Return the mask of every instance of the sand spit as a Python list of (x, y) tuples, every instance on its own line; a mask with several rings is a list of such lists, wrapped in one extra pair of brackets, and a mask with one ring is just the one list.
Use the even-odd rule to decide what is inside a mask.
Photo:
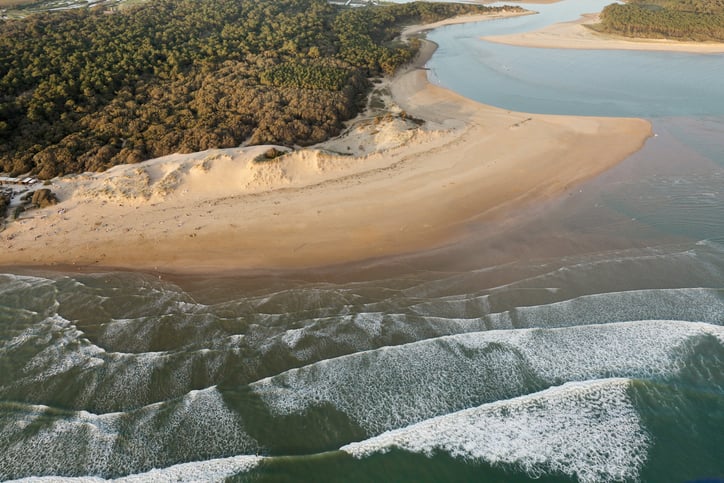
[(540, 48), (573, 49), (606, 50), (631, 50), (666, 51), (696, 53), (724, 53), (724, 43), (706, 42), (686, 42), (673, 40), (640, 38), (634, 39), (621, 36), (599, 33), (585, 26), (599, 22), (599, 14), (586, 14), (576, 21), (554, 24), (536, 31), (508, 35), (490, 36), (482, 37), (487, 41), (509, 45)]
[[(308, 149), (291, 151), (273, 160), (263, 160), (266, 145), (172, 155), (134, 165), (117, 166), (104, 173), (91, 173), (54, 179), (51, 187), (61, 201), (56, 206), (26, 212), (0, 232), (0, 265), (44, 265), (65, 264), (188, 273), (251, 269), (314, 267), (422, 250), (460, 239), (471, 222), (503, 216), (515, 207), (560, 194), (569, 187), (601, 173), (640, 148), (651, 133), (647, 120), (559, 116), (517, 113), (482, 105), (427, 82), (423, 66), (436, 47), (425, 41), (415, 66), (376, 87), (377, 109), (367, 116), (360, 117), (342, 136)], [(433, 28), (419, 25), (415, 31)]]

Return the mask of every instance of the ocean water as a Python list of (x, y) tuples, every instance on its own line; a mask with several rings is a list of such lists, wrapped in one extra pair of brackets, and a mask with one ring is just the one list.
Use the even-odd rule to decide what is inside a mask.
[[(634, 481), (657, 482), (713, 481), (724, 478), (724, 117), (718, 92), (707, 103), (694, 96), (678, 102), (674, 87), (667, 106), (657, 91), (693, 65), (690, 82), (719, 76), (723, 57), (621, 53), (620, 76), (642, 61), (671, 64), (646, 95), (591, 82), (579, 101), (567, 82), (539, 97), (545, 63), (527, 70), (517, 88), (521, 105), (507, 107), (536, 112), (539, 98), (544, 109), (573, 105), (582, 114), (592, 105), (612, 106), (610, 114), (648, 116), (657, 135), (639, 152), (601, 176), (558, 197), (510, 214), (508, 218), (473, 225), (464, 241), (424, 253), (296, 273), (277, 272), (180, 277), (159, 273), (9, 269), (0, 274), (0, 480), (61, 481), (439, 481)], [(473, 97), (441, 75), (451, 69), (434, 67), (454, 57), (458, 64), (493, 46), (475, 40), (488, 25), (449, 27), (429, 34), (442, 46), (431, 62), (431, 78)], [(549, 6), (543, 15), (492, 22), (499, 31), (529, 28), (596, 9), (591, 1), (571, 0)], [(477, 99), (494, 105), (510, 88), (506, 76), (476, 91)], [(589, 51), (565, 52), (582, 71), (601, 62)], [(521, 55), (546, 58), (557, 51), (538, 51)], [(509, 56), (503, 45), (492, 59)]]

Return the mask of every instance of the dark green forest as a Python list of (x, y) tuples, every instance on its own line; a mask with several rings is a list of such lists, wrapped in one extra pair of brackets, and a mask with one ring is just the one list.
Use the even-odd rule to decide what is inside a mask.
[(613, 4), (606, 7), (601, 14), (601, 23), (593, 27), (599, 31), (618, 34), (633, 37), (656, 38), (665, 38), (678, 40), (701, 41), (724, 41), (724, 0), (630, 0), (625, 5)]
[(416, 3), (352, 9), (330, 5), (324, 0), (158, 0), (113, 12), (89, 9), (48, 13), (0, 23), (0, 169), (15, 175), (31, 171), (43, 179), (69, 173), (104, 170), (116, 164), (136, 162), (172, 153), (238, 146), (241, 142), (309, 145), (339, 133), (343, 122), (355, 115), (372, 77), (389, 74), (412, 58), (416, 46), (392, 42), (404, 24), (433, 21), (456, 15), (499, 10), (475, 5)]

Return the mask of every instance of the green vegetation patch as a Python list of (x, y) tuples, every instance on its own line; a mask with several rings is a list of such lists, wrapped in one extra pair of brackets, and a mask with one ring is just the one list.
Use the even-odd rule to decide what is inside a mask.
[(340, 91), (348, 82), (352, 74), (351, 70), (334, 66), (314, 65), (309, 65), (294, 63), (285, 63), (274, 67), (264, 72), (260, 75), (260, 79), (263, 84), (279, 87), (288, 87), (306, 89), (318, 89), (332, 91)]
[(45, 13), (0, 23), (0, 171), (16, 174), (31, 172), (44, 179), (68, 173), (103, 170), (117, 164), (136, 162), (177, 152), (189, 152), (248, 144), (309, 145), (339, 133), (343, 122), (356, 114), (370, 87), (369, 78), (391, 73), (414, 56), (416, 45), (391, 43), (404, 25), (432, 21), (461, 14), (494, 12), (502, 9), (475, 5), (415, 3), (349, 9), (329, 4), (326, 0), (158, 0), (112, 12), (100, 8)]
[(663, 9), (686, 12), (710, 14), (724, 13), (724, 0), (629, 0), (628, 4), (646, 7), (657, 7)]
[(595, 30), (632, 37), (655, 38), (665, 38), (686, 41), (724, 41), (724, 0), (632, 0), (626, 4), (613, 4), (606, 7), (601, 14), (601, 23), (593, 27)]

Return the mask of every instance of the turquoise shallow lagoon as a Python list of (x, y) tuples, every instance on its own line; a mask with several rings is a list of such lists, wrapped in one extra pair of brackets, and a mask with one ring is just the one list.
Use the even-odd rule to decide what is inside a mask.
[(128, 481), (490, 481), (494, 482), (627, 481), (664, 482), (707, 481), (724, 478), (724, 100), (718, 86), (724, 77), (724, 56), (629, 52), (561, 51), (500, 46), (478, 40), (481, 35), (531, 29), (600, 9), (604, 1), (570, 0), (540, 8), (542, 15), (442, 28), (427, 35), (441, 46), (429, 64), (431, 80), (482, 102), (520, 111), (647, 117), (656, 132), (643, 149), (603, 175), (554, 199), (512, 214), (508, 219), (471, 226), (469, 236), (459, 244), (420, 254), (316, 271), (185, 277), (127, 272), (64, 272), (21, 269), (0, 275), (0, 480), (47, 476), (37, 481), (120, 479)]
[(432, 31), (427, 37), (441, 47), (428, 64), (431, 80), (475, 100), (507, 109), (536, 113), (657, 118), (675, 116), (724, 116), (724, 97), (720, 91), (724, 76), (724, 55), (634, 51), (541, 49), (510, 46), (483, 41), (480, 37), (540, 29), (551, 23), (574, 20), (582, 13), (597, 12), (610, 2), (606, 0), (568, 0), (557, 4), (529, 6), (542, 14), (480, 23), (449, 26)]

